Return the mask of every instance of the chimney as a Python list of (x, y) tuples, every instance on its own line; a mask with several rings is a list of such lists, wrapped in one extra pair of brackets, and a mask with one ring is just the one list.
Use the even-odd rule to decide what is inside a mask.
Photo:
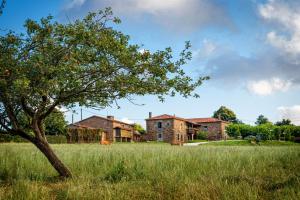
[(107, 119), (114, 120), (114, 116), (107, 116)]
[(152, 112), (149, 112), (149, 118), (152, 118)]

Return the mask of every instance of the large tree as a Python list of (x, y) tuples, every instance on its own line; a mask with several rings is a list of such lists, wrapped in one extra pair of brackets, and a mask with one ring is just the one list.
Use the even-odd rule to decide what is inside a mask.
[(213, 117), (216, 118), (220, 118), (222, 120), (236, 123), (239, 122), (236, 117), (236, 114), (230, 109), (224, 106), (221, 106), (218, 110), (213, 113)]
[(267, 118), (263, 115), (259, 115), (255, 123), (257, 125), (267, 124), (272, 123), (267, 119), (269, 118)]
[(282, 119), (282, 121), (279, 121), (275, 123), (275, 125), (280, 126), (289, 125), (293, 125), (290, 119)]
[(140, 134), (145, 134), (146, 132), (146, 131), (142, 126), (142, 125), (135, 123), (134, 126), (134, 130), (138, 131)]
[[(44, 126), (45, 134), (48, 135), (65, 135), (67, 132), (67, 122), (63, 113), (58, 109), (56, 109), (44, 119)], [(30, 131), (31, 127), (31, 121), (30, 123), (31, 118), (29, 117), (24, 113), (19, 113), (17, 119), (20, 125), (21, 126), (28, 131)]]
[[(90, 13), (83, 19), (72, 23), (64, 24), (53, 22), (51, 17), (44, 18), (39, 22), (27, 20), (25, 24), (26, 34), (18, 34), (11, 32), (4, 36), (0, 36), (0, 122), (2, 131), (9, 134), (18, 135), (32, 142), (47, 158), (52, 165), (62, 177), (71, 177), (72, 175), (70, 171), (57, 156), (49, 145), (45, 136), (44, 124), (45, 118), (51, 114), (57, 106), (71, 107), (75, 105), (90, 107), (105, 107), (115, 103), (120, 99), (127, 99), (131, 101), (133, 96), (140, 95), (157, 95), (161, 101), (167, 95), (173, 96), (177, 93), (185, 97), (193, 96), (198, 97), (194, 90), (208, 77), (200, 77), (193, 79), (185, 74), (182, 68), (191, 58), (190, 46), (189, 41), (175, 62), (171, 48), (154, 52), (146, 51), (141, 51), (141, 46), (129, 43), (129, 37), (114, 28), (115, 23), (121, 23), (118, 18), (113, 17), (111, 9), (106, 9), (97, 13)], [(18, 120), (19, 113), (25, 113), (30, 120), (30, 131), (26, 131)]]

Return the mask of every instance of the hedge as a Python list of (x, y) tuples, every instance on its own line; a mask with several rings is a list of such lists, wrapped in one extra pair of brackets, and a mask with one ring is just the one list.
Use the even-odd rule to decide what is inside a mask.
[[(28, 141), (24, 139), (19, 136), (14, 136), (7, 134), (0, 134), (0, 143), (14, 142), (19, 143), (24, 143), (28, 142)], [(67, 139), (66, 136), (62, 135), (56, 135), (58, 136), (50, 135), (46, 135), (46, 137), (49, 143), (52, 144), (56, 144), (67, 143)]]
[(266, 124), (257, 126), (254, 126), (242, 124), (231, 124), (226, 127), (226, 130), (227, 134), (231, 137), (237, 138), (241, 137), (244, 138), (250, 136), (258, 136), (263, 140), (286, 140), (293, 141), (298, 138), (300, 137), (300, 126), (289, 125), (279, 126), (274, 125), (270, 124)]

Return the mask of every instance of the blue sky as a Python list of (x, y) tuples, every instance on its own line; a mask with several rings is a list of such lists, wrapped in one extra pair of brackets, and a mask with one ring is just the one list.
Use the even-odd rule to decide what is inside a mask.
[[(117, 16), (121, 18), (122, 24), (114, 27), (131, 36), (131, 43), (143, 44), (144, 48), (152, 51), (162, 49), (169, 46), (173, 48), (175, 55), (184, 47), (184, 42), (188, 40), (192, 42), (193, 60), (184, 67), (185, 71), (193, 77), (208, 75), (212, 78), (196, 90), (201, 95), (199, 99), (179, 97), (167, 98), (164, 103), (160, 103), (157, 98), (152, 96), (136, 97), (135, 102), (144, 106), (133, 105), (127, 101), (120, 101), (121, 110), (114, 106), (100, 111), (83, 108), (83, 118), (93, 115), (113, 115), (117, 118), (128, 122), (132, 121), (143, 124), (150, 110), (154, 115), (168, 113), (183, 117), (209, 117), (222, 105), (229, 107), (236, 113), (238, 118), (247, 123), (253, 124), (259, 114), (267, 116), (271, 121), (276, 121), (282, 118), (289, 118), (296, 124), (300, 124), (300, 1), (290, 0), (194, 0), (66, 0), (44, 0), (8, 1), (3, 14), (0, 18), (1, 35), (10, 29), (19, 32), (24, 31), (23, 26), (24, 21), (28, 18), (37, 20), (50, 14), (54, 16), (56, 20), (63, 23), (83, 17), (87, 12), (96, 10), (111, 6)], [(78, 108), (74, 117), (75, 121), (81, 120)], [(71, 112), (66, 112), (66, 119), (71, 122)]]

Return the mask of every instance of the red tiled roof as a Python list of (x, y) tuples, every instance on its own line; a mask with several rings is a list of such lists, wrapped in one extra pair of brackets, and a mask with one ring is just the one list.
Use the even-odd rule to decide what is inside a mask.
[(186, 119), (186, 120), (196, 123), (208, 123), (217, 122), (221, 122), (222, 120), (215, 118), (189, 118), (191, 119)]
[(93, 127), (85, 125), (78, 124), (74, 123), (75, 124), (71, 124), (68, 126), (75, 126), (80, 128), (84, 128), (95, 129)]
[(174, 116), (175, 115), (170, 115), (165, 114), (157, 116), (151, 118), (145, 119), (148, 120), (156, 120), (171, 119), (176, 119), (184, 121), (188, 121), (186, 119)]
[(85, 125), (82, 125), (81, 123), (86, 121), (92, 118), (98, 118), (103, 119), (109, 121), (111, 121), (127, 125), (132, 126), (133, 126), (133, 124), (129, 124), (118, 120), (106, 118), (105, 117), (95, 116), (96, 115), (89, 117), (80, 121), (76, 122), (72, 124), (69, 124), (69, 126), (73, 126), (72, 125), (84, 128), (93, 128), (93, 127)]
[[(178, 117), (173, 115), (164, 114), (162, 115), (156, 116), (151, 118), (145, 119), (148, 120), (158, 120), (171, 119), (175, 119), (185, 121), (191, 123), (208, 123), (217, 122), (221, 122), (223, 121), (216, 118), (193, 118), (187, 119)], [(225, 122), (224, 120), (223, 122)]]

